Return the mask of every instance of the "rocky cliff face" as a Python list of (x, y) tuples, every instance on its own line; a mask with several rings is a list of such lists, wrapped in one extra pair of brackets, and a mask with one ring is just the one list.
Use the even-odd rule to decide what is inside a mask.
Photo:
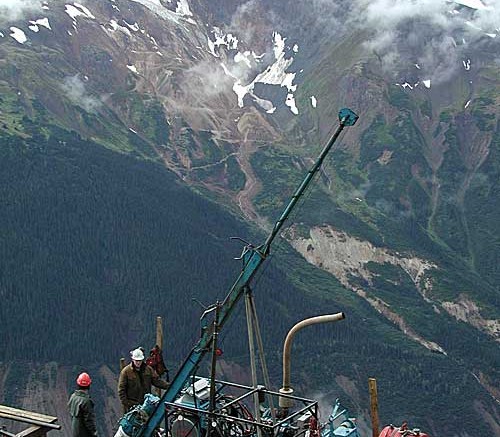
[(433, 343), (421, 339), (406, 326), (403, 317), (398, 317), (390, 313), (390, 306), (381, 299), (369, 297), (365, 290), (357, 285), (356, 279), (362, 279), (368, 286), (373, 285), (373, 278), (378, 275), (368, 269), (369, 263), (384, 264), (389, 264), (400, 267), (410, 278), (424, 301), (432, 304), (435, 312), (439, 314), (443, 309), (458, 320), (468, 323), (488, 334), (496, 341), (500, 341), (499, 320), (488, 320), (481, 316), (478, 304), (462, 295), (458, 303), (432, 301), (432, 270), (440, 268), (435, 263), (415, 257), (407, 257), (403, 254), (391, 251), (386, 248), (376, 247), (367, 241), (362, 241), (343, 232), (338, 231), (331, 227), (310, 229), (310, 238), (294, 237), (292, 229), (289, 235), (291, 244), (312, 264), (333, 274), (345, 287), (350, 289), (364, 298), (379, 311), (397, 324), (411, 337), (430, 349), (444, 353), (444, 349)]

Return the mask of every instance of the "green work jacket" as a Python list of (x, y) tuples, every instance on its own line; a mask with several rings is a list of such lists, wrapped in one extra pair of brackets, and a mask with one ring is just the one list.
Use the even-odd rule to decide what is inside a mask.
[(72, 423), (72, 433), (73, 437), (93, 437), (97, 436), (96, 423), (94, 409), (94, 404), (89, 394), (88, 390), (77, 389), (71, 396), (68, 402), (68, 407)]

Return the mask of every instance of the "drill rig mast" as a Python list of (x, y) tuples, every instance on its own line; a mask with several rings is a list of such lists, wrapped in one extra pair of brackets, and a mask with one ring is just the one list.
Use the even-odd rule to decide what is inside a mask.
[[(269, 423), (260, 429), (245, 411), (241, 411), (240, 401), (256, 391), (262, 394), (281, 396), (285, 395), (268, 391), (263, 388), (247, 388), (248, 392), (234, 400), (224, 399), (224, 409), (218, 413), (214, 411), (213, 396), (208, 393), (208, 380), (195, 377), (194, 374), (200, 363), (214, 343), (214, 324), (203, 323), (201, 337), (186, 358), (160, 400), (153, 403), (148, 412), (146, 422), (135, 426), (130, 424), (130, 412), (119, 422), (124, 435), (131, 437), (150, 437), (161, 424), (167, 412), (175, 410), (176, 406), (184, 411), (184, 416), (201, 414), (200, 404), (193, 400), (200, 392), (206, 392), (206, 409), (210, 409), (210, 417), (224, 419), (241, 423), (236, 433), (235, 428), (219, 431), (219, 436), (234, 435), (262, 436), (263, 433), (270, 436), (283, 435), (283, 429), (295, 429), (287, 425), (293, 420), (299, 421), (304, 414), (316, 409), (314, 402), (304, 398), (295, 398), (303, 406), (294, 413), (273, 424)], [(242, 270), (222, 303), (216, 306), (217, 329), (221, 330), (229, 318), (236, 304), (249, 286), (256, 273), (270, 253), (271, 246), (290, 214), (318, 171), (327, 155), (345, 127), (353, 126), (359, 117), (350, 109), (344, 108), (339, 113), (339, 125), (331, 138), (321, 152), (319, 156), (298, 187), (265, 241), (262, 245), (255, 247), (249, 244), (245, 246), (241, 257), (243, 264)], [(198, 433), (194, 433), (194, 421), (190, 421), (191, 431), (187, 431), (179, 425), (177, 431), (169, 433), (176, 436), (188, 436), (198, 437)], [(243, 390), (245, 387), (240, 385), (211, 381), (212, 389), (220, 393), (224, 387), (230, 385), (234, 388)], [(240, 408), (236, 418), (228, 412)], [(339, 435), (358, 435), (351, 433)], [(319, 427), (316, 434), (320, 435)]]

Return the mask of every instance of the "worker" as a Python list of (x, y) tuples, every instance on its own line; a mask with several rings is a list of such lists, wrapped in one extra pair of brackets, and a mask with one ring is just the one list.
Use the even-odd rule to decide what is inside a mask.
[(72, 437), (94, 437), (98, 435), (97, 432), (94, 408), (94, 404), (90, 396), (89, 391), (92, 382), (88, 373), (83, 372), (76, 378), (77, 388), (72, 394), (68, 402), (68, 407), (72, 423)]
[(123, 409), (124, 413), (128, 412), (133, 406), (143, 404), (145, 394), (150, 393), (152, 384), (157, 388), (164, 389), (168, 388), (169, 383), (159, 378), (158, 374), (148, 365), (144, 361), (144, 351), (141, 347), (130, 351), (131, 359), (131, 363), (124, 367), (120, 373), (118, 387), (118, 393)]

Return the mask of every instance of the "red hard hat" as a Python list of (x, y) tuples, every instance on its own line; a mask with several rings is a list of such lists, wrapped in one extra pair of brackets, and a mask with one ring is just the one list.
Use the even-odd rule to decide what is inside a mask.
[(91, 382), (92, 382), (90, 377), (87, 372), (82, 372), (78, 377), (76, 381), (78, 385), (82, 387), (86, 387), (90, 386)]

